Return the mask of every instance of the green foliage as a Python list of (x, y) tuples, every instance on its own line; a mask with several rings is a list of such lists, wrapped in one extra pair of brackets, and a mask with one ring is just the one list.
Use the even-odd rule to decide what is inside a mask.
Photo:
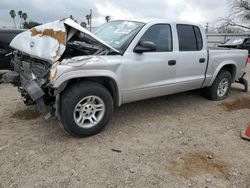
[[(28, 17), (27, 13), (26, 13), (21, 10), (20, 9), (17, 13), (19, 15), (20, 19), (20, 28), (25, 28), (24, 25), (26, 22)], [(10, 10), (10, 12), (9, 13), (14, 22), (15, 26), (16, 26), (15, 20), (16, 14), (16, 11), (14, 10)], [(27, 27), (27, 24), (26, 25)]]
[(22, 13), (22, 19), (23, 17), (25, 24), (28, 17), (27, 13)]
[(85, 22), (81, 22), (81, 24), (80, 25), (85, 28), (87, 27), (87, 23)]
[(16, 14), (15, 10), (10, 10), (9, 15), (10, 13), (10, 15), (13, 20), (16, 16)]
[(111, 18), (110, 16), (106, 16), (105, 18), (106, 22), (109, 22)]
[(22, 19), (22, 15), (23, 13), (20, 9), (18, 12), (19, 17)]
[(40, 25), (42, 24), (37, 22), (31, 21), (27, 21), (29, 22), (25, 22), (23, 25), (23, 28), (26, 29), (30, 29), (39, 25)]
[(9, 15), (10, 13), (10, 15), (13, 20), (15, 27), (16, 27), (15, 19), (16, 15), (16, 14), (15, 10), (10, 10)]

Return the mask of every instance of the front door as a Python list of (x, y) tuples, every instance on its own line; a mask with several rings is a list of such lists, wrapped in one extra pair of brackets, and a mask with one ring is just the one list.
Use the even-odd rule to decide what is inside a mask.
[(140, 39), (139, 42), (143, 41), (147, 41), (152, 42), (156, 45), (156, 50), (151, 52), (137, 53), (132, 50), (125, 52), (124, 57), (124, 61), (122, 67), (121, 81), (123, 97), (123, 103), (125, 103), (143, 99), (155, 97), (164, 95), (169, 94), (174, 92), (174, 88), (176, 72), (175, 56), (172, 51), (173, 51), (173, 41), (171, 27), (169, 24), (157, 24), (148, 28), (148, 29)]

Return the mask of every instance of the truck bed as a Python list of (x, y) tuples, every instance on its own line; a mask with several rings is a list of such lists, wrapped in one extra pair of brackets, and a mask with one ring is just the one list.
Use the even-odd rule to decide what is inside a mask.
[(207, 86), (210, 86), (211, 82), (209, 84), (209, 80), (211, 81), (214, 76), (214, 74), (217, 74), (216, 70), (220, 70), (220, 67), (224, 65), (229, 63), (232, 64), (234, 70), (236, 70), (235, 73), (233, 82), (238, 80), (242, 77), (245, 72), (245, 69), (247, 61), (247, 57), (248, 51), (246, 50), (233, 49), (218, 47), (211, 47), (213, 48), (208, 48), (209, 61), (207, 69), (206, 77), (207, 79), (206, 84), (207, 82)]

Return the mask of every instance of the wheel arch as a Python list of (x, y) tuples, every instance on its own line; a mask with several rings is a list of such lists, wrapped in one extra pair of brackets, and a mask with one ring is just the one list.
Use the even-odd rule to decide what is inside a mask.
[(69, 86), (74, 83), (86, 81), (91, 82), (95, 82), (100, 84), (104, 86), (110, 93), (114, 101), (114, 104), (116, 107), (121, 105), (121, 95), (119, 87), (116, 79), (112, 77), (106, 75), (98, 76), (84, 76), (80, 77), (76, 75), (75, 75), (70, 78), (66, 79), (62, 82), (63, 81), (57, 82), (55, 82), (54, 87), (56, 89), (56, 93), (57, 95), (64, 91)]
[(210, 87), (214, 82), (219, 73), (223, 70), (226, 70), (230, 72), (232, 76), (232, 82), (234, 82), (235, 81), (237, 68), (236, 64), (233, 62), (225, 62), (221, 64), (217, 67), (217, 68), (209, 84)]

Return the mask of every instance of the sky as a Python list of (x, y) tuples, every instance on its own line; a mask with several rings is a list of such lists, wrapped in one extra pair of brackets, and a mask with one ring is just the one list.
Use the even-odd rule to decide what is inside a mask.
[[(71, 15), (79, 22), (86, 21), (85, 17), (91, 8), (93, 12), (93, 25), (96, 26), (103, 24), (107, 15), (111, 16), (111, 19), (123, 19), (130, 18), (143, 19), (147, 18), (151, 19), (154, 18), (165, 19), (171, 21), (186, 21), (204, 25), (207, 23), (214, 24), (219, 19), (226, 16), (227, 4), (227, 0), (147, 0), (81, 0), (0, 0), (0, 27), (14, 27), (13, 21), (8, 13), (13, 8), (17, 13), (19, 9), (28, 14), (28, 20), (36, 21), (41, 23), (45, 23), (67, 17)], [(21, 21), (17, 15), (16, 20), (18, 24)]]

